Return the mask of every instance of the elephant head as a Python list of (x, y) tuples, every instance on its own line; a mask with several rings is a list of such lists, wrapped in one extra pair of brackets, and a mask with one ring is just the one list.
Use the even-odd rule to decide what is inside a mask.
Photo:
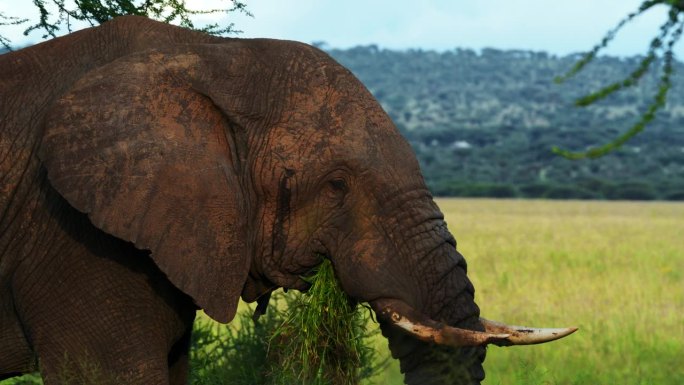
[(481, 365), (487, 343), (508, 344), (538, 342), (559, 337), (571, 330), (529, 331), (481, 321), (465, 262), (423, 180), (417, 161), (410, 147), (365, 87), (348, 71), (324, 53), (306, 45), (284, 41), (224, 39), (213, 43), (176, 45), (133, 53), (94, 69), (81, 78), (56, 103), (48, 114), (40, 154), (53, 187), (74, 207), (87, 214), (96, 227), (147, 250), (168, 279), (194, 299), (213, 318), (228, 323), (234, 316), (239, 296), (250, 302), (278, 287), (306, 289), (307, 283), (300, 278), (321, 262), (321, 256), (330, 259), (344, 290), (353, 298), (370, 303), (378, 315), (394, 356), (399, 358), (408, 383), (480, 382), (484, 375)]

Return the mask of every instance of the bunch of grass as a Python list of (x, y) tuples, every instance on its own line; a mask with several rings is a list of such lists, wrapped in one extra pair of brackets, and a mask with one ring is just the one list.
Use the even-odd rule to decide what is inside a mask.
[(369, 337), (366, 327), (368, 323), (369, 312), (365, 312), (343, 292), (334, 274), (332, 264), (326, 259), (310, 279), (311, 287), (307, 293), (292, 295), (287, 298), (287, 317), (279, 326), (271, 338), (268, 362), (273, 363), (268, 375), (272, 385), (300, 384), (323, 385), (355, 385), (360, 383), (362, 379), (370, 377), (374, 371), (375, 352), (366, 342), (364, 337)]
[(368, 342), (378, 331), (368, 332), (370, 312), (352, 301), (342, 290), (334, 274), (332, 264), (326, 259), (308, 279), (312, 286), (306, 293), (292, 291), (288, 293), (278, 292), (273, 295), (267, 313), (256, 322), (252, 321), (252, 309), (248, 308), (238, 313), (237, 319), (228, 325), (221, 325), (207, 319), (199, 319), (195, 325), (191, 355), (191, 384), (196, 385), (222, 384), (227, 383), (245, 385), (357, 385), (364, 379), (370, 378), (383, 363), (376, 359), (375, 351)]

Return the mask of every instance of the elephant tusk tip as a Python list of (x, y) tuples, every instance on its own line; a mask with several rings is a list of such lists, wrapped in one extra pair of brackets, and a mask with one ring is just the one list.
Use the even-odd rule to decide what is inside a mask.
[(550, 330), (554, 330), (551, 334), (560, 338), (567, 336), (575, 332), (580, 329), (577, 327), (569, 327), (565, 328), (552, 329)]
[(498, 322), (479, 318), (488, 333), (507, 333), (512, 335), (504, 342), (504, 346), (513, 345), (526, 345), (543, 343), (553, 341), (567, 336), (577, 331), (579, 327), (555, 328), (533, 328), (521, 326), (511, 326)]

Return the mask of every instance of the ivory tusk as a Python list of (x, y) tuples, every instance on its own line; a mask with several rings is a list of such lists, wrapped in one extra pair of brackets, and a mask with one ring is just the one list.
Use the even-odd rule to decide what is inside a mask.
[(507, 340), (511, 334), (499, 334), (483, 332), (457, 328), (444, 325), (436, 326), (429, 326), (418, 322), (414, 322), (394, 311), (389, 311), (389, 313), (381, 314), (380, 318), (385, 319), (389, 319), (392, 324), (406, 331), (415, 337), (423, 341), (456, 347), (469, 346), (478, 346)]
[(486, 327), (484, 332), (470, 330), (453, 327), (437, 322), (422, 315), (406, 304), (397, 300), (375, 300), (378, 318), (404, 330), (414, 337), (423, 341), (456, 347), (471, 346), (477, 346), (491, 344), (502, 346), (537, 344), (555, 340), (576, 332), (577, 328), (540, 329), (515, 326), (511, 326), (501, 323), (480, 318), (480, 322)]
[[(486, 332), (493, 333), (507, 334), (510, 336), (505, 339), (509, 343), (504, 345), (526, 345), (544, 343), (559, 339), (571, 334), (578, 330), (578, 327), (560, 328), (532, 328), (521, 326), (515, 326), (480, 318), (480, 322), (484, 325)], [(503, 345), (496, 344), (500, 346), (505, 346)]]

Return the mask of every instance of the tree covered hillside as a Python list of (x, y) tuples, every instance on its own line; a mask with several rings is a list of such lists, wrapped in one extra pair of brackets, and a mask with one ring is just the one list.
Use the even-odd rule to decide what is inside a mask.
[(667, 107), (645, 131), (616, 152), (600, 159), (577, 161), (566, 160), (550, 153), (553, 145), (572, 150), (581, 150), (604, 143), (630, 127), (652, 100), (657, 83), (657, 75), (647, 76), (636, 89), (620, 93), (589, 108), (574, 108), (573, 100), (612, 81), (621, 79), (638, 65), (639, 58), (601, 57), (576, 79), (562, 85), (553, 84), (553, 78), (567, 71), (580, 55), (558, 57), (539, 52), (485, 49), (480, 52), (459, 49), (442, 53), (418, 50), (395, 51), (366, 46), (346, 50), (332, 49), (327, 51), (360, 78), (381, 103), (414, 148), (429, 186), (437, 196), (476, 196), (619, 199), (684, 199), (684, 66), (678, 63), (673, 88), (670, 92)]
[(648, 76), (634, 89), (623, 91), (589, 108), (574, 108), (573, 100), (610, 82), (621, 79), (639, 64), (640, 58), (599, 57), (578, 78), (561, 85), (554, 84), (553, 78), (564, 73), (579, 59), (580, 55), (558, 57), (542, 52), (488, 49), (478, 52), (461, 49), (441, 53), (421, 50), (395, 51), (366, 46), (346, 50), (328, 49), (329, 53), (358, 76), (376, 97), (414, 148), (428, 184), (435, 195), (446, 196), (532, 197), (598, 199), (655, 199), (684, 200), (684, 65), (678, 63), (666, 108), (646, 130), (616, 152), (595, 160), (570, 161), (551, 154), (553, 144), (574, 151), (605, 143), (632, 125), (652, 100), (657, 82), (657, 73)]

